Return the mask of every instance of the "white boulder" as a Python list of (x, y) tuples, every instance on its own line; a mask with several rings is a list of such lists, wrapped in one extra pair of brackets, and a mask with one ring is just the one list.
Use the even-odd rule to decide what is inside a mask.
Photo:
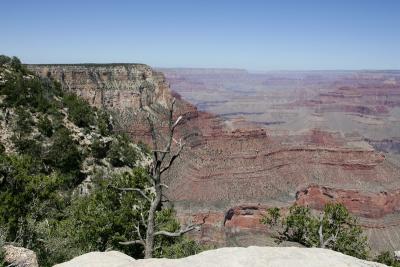
[(316, 248), (280, 247), (256, 247), (252, 246), (247, 248), (231, 247), (206, 251), (186, 258), (178, 259), (144, 259), (136, 260), (124, 254), (115, 251), (109, 252), (94, 252), (83, 255), (73, 259), (70, 261), (55, 266), (59, 267), (87, 267), (91, 266), (104, 267), (205, 267), (374, 267), (387, 266), (378, 263), (362, 260), (336, 252), (331, 250)]
[(36, 254), (31, 250), (22, 247), (18, 247), (10, 245), (4, 245), (3, 249), (5, 253), (4, 258), (6, 265), (4, 266), (23, 267), (39, 267)]

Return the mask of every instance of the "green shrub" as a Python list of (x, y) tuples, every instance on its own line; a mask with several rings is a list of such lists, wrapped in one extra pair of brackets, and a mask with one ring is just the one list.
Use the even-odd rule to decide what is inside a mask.
[(54, 107), (55, 103), (53, 97), (58, 94), (57, 93), (53, 84), (52, 81), (46, 78), (42, 78), (34, 85), (35, 87), (35, 91), (32, 96), (31, 105), (33, 109), (33, 110), (45, 113), (50, 110), (54, 110)]
[(5, 243), (6, 237), (6, 233), (2, 227), (0, 227), (0, 267), (5, 267), (7, 266), (4, 258), (5, 254), (3, 247)]
[(9, 57), (4, 55), (0, 55), (0, 66), (2, 66), (6, 64), (10, 63), (11, 59)]
[(92, 143), (91, 148), (92, 156), (98, 159), (101, 159), (106, 157), (109, 149), (109, 144), (101, 141), (99, 138), (95, 138)]
[(275, 226), (278, 222), (281, 216), (280, 213), (280, 209), (276, 207), (272, 208), (267, 209), (267, 213), (261, 220), (262, 223), (272, 226)]
[(134, 167), (136, 162), (138, 159), (138, 154), (136, 148), (132, 144), (128, 137), (125, 135), (117, 135), (112, 142), (108, 151), (107, 156), (110, 160), (111, 164), (116, 167), (120, 167), (125, 166)]
[[(155, 240), (156, 244), (154, 254), (155, 257), (174, 258), (180, 258), (190, 256), (212, 248), (211, 246), (202, 245), (196, 241), (192, 240), (185, 236), (175, 237), (157, 236)], [(156, 224), (159, 230), (174, 232), (178, 231), (181, 227), (175, 216), (174, 210), (170, 208), (166, 208), (161, 210), (156, 213)]]
[(33, 139), (27, 138), (22, 138), (24, 137), (18, 138), (16, 135), (12, 136), (12, 140), (16, 148), (19, 153), (29, 155), (35, 157), (41, 157), (42, 152), (42, 148), (40, 143), (37, 141)]
[(0, 144), (0, 154), (3, 154), (5, 151), (6, 150), (4, 145), (1, 143)]
[(79, 97), (74, 94), (69, 93), (64, 95), (63, 100), (64, 105), (68, 108), (68, 115), (71, 121), (79, 127), (89, 127), (89, 126), (94, 124), (95, 122), (95, 118), (94, 113), (92, 109), (86, 101)]
[(13, 128), (14, 132), (20, 136), (24, 136), (30, 134), (32, 131), (32, 127), (34, 126), (34, 122), (32, 116), (32, 114), (23, 108), (22, 107), (18, 107), (15, 111), (16, 119), (16, 124)]
[(52, 122), (53, 134), (57, 131), (62, 128), (65, 128), (63, 120), (64, 119), (64, 115), (61, 113), (60, 113), (57, 115), (52, 117)]
[(11, 59), (10, 63), (11, 67), (15, 69), (17, 71), (21, 70), (22, 69), (22, 65), (20, 59), (16, 57), (14, 55)]
[(47, 137), (51, 137), (53, 133), (53, 127), (52, 122), (48, 119), (49, 118), (45, 115), (39, 118), (37, 126), (40, 133), (45, 136)]
[(59, 170), (63, 173), (77, 174), (79, 172), (82, 160), (82, 156), (75, 141), (70, 137), (70, 131), (66, 128), (59, 128), (53, 135), (51, 139), (52, 140), (52, 144), (45, 158), (45, 162), (51, 166)]
[[(65, 210), (63, 218), (57, 221), (53, 220), (50, 224), (50, 230), (47, 232), (40, 231), (39, 235), (41, 239), (45, 240), (45, 247), (42, 247), (39, 256), (43, 265), (51, 265), (71, 258), (90, 251), (104, 251), (111, 248), (120, 250), (136, 258), (142, 257), (142, 248), (134, 246), (124, 246), (119, 244), (119, 242), (138, 238), (135, 231), (134, 224), (141, 223), (140, 210), (133, 207), (137, 206), (141, 198), (132, 192), (122, 193), (110, 187), (109, 183), (119, 187), (143, 187), (146, 173), (143, 169), (136, 169), (132, 175), (127, 173), (115, 176), (108, 180), (98, 180), (90, 195), (78, 197), (73, 199), (70, 206)], [(57, 244), (61, 241), (61, 245)]]
[(17, 241), (24, 245), (31, 239), (31, 234), (27, 226), (27, 220), (30, 218), (41, 218), (52, 214), (51, 209), (58, 206), (62, 202), (58, 202), (60, 197), (57, 191), (63, 180), (56, 175), (44, 175), (40, 173), (40, 163), (36, 160), (29, 156), (0, 156), (0, 173), (2, 177), (0, 191), (0, 226), (8, 228), (8, 239)]
[[(324, 208), (323, 212), (318, 216), (313, 215), (308, 207), (294, 205), (289, 209), (289, 213), (285, 218), (281, 218), (278, 210), (272, 208), (261, 220), (261, 222), (268, 225), (272, 228), (278, 228), (278, 239), (297, 242), (307, 247), (325, 247), (345, 254), (363, 259), (367, 258), (369, 249), (366, 238), (363, 234), (362, 229), (358, 224), (357, 220), (351, 216), (346, 208), (341, 204), (327, 204)], [(323, 231), (322, 235), (323, 245), (320, 241), (319, 229), (322, 224)]]
[(299, 206), (295, 205), (290, 208), (289, 214), (285, 220), (285, 225), (284, 234), (288, 240), (300, 243), (308, 247), (317, 246), (318, 238), (317, 234), (318, 226), (318, 219), (311, 215), (310, 209), (307, 207)]
[(162, 254), (156, 256), (161, 257), (175, 259), (180, 258), (187, 257), (191, 255), (194, 255), (206, 250), (213, 249), (213, 247), (209, 246), (202, 245), (197, 242), (186, 237), (181, 237), (177, 239), (176, 239), (172, 245), (166, 246), (162, 248)]
[(389, 266), (398, 267), (400, 267), (400, 262), (397, 260), (396, 259), (393, 252), (386, 251), (384, 252), (383, 252), (376, 257), (375, 260), (377, 262), (385, 264)]
[(106, 136), (110, 135), (113, 129), (112, 124), (112, 123), (110, 120), (110, 114), (107, 112), (101, 110), (97, 112), (97, 123), (100, 133), (102, 136)]
[[(70, 206), (66, 209), (61, 220), (49, 220), (49, 227), (37, 227), (37, 236), (44, 241), (37, 250), (40, 261), (43, 266), (50, 266), (56, 263), (68, 260), (73, 257), (92, 251), (104, 251), (111, 248), (121, 251), (135, 258), (143, 258), (143, 247), (139, 246), (123, 246), (118, 242), (139, 239), (135, 226), (138, 225), (142, 236), (144, 237), (146, 229), (140, 214), (149, 209), (149, 203), (139, 195), (133, 192), (121, 192), (114, 188), (127, 188), (131, 187), (142, 188), (147, 187), (147, 173), (144, 169), (136, 168), (132, 174), (126, 173), (114, 176), (110, 179), (104, 180), (97, 180), (91, 194), (73, 199)], [(178, 258), (198, 253), (208, 248), (186, 238), (175, 238), (160, 236), (156, 237), (156, 256), (163, 257)], [(169, 231), (176, 231), (181, 228), (172, 209), (162, 209), (156, 213), (157, 229)]]
[[(36, 77), (29, 79), (22, 77), (22, 75), (17, 75), (12, 77), (9, 77), (5, 85), (1, 87), (2, 94), (6, 96), (4, 100), (4, 105), (8, 107), (18, 107), (23, 106), (27, 109), (32, 109), (32, 111), (40, 111), (44, 112), (52, 105), (50, 100), (53, 96), (51, 84), (49, 84), (46, 86), (42, 83), (42, 79)], [(48, 92), (44, 89), (48, 86)]]
[(5, 267), (7, 266), (4, 258), (5, 255), (3, 254), (5, 254), (3, 249), (0, 247), (0, 267)]
[(141, 151), (147, 155), (150, 155), (151, 154), (151, 150), (149, 146), (145, 143), (141, 141), (139, 141), (138, 144), (137, 144)]

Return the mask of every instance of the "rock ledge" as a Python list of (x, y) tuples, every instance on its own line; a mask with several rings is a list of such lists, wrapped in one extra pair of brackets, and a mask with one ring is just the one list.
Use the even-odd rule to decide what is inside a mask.
[(58, 267), (87, 267), (91, 266), (104, 267), (188, 267), (201, 267), (205, 266), (210, 267), (324, 267), (328, 266), (333, 267), (376, 267), (387, 266), (382, 264), (362, 260), (333, 251), (324, 249), (314, 248), (280, 247), (256, 247), (252, 246), (247, 248), (232, 247), (206, 251), (196, 255), (180, 259), (156, 259), (136, 260), (122, 253), (114, 251), (108, 252), (92, 252), (73, 259), (70, 261), (55, 266)]

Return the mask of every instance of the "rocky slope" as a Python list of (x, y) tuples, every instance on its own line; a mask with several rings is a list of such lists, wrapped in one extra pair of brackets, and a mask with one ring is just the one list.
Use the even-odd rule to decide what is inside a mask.
[[(75, 183), (79, 184), (76, 191), (85, 194), (93, 176), (110, 176), (114, 173), (131, 172), (126, 162), (117, 167), (112, 165), (110, 157), (105, 155), (98, 157), (94, 156), (94, 145), (108, 147), (121, 141), (117, 137), (111, 134), (111, 129), (114, 125), (112, 116), (97, 109), (93, 109), (85, 102), (73, 95), (65, 94), (45, 77), (42, 81), (36, 76), (29, 73), (22, 75), (7, 65), (0, 65), (0, 85), (4, 85), (0, 99), (0, 143), (3, 150), (8, 154), (13, 153), (32, 154), (36, 157), (43, 158), (49, 161), (58, 159), (49, 159), (45, 157), (54, 157), (51, 150), (60, 141), (56, 138), (59, 132), (65, 130), (65, 134), (71, 141), (70, 145), (78, 150), (80, 164)], [(134, 165), (141, 166), (148, 164), (149, 159), (137, 145), (130, 143), (129, 148), (137, 154), (138, 161)], [(22, 96), (18, 96), (7, 87), (12, 83), (16, 84)], [(55, 152), (58, 158), (63, 153), (68, 155), (69, 151), (64, 150)], [(67, 159), (72, 161), (72, 157)]]
[(203, 252), (199, 254), (185, 258), (179, 259), (156, 259), (136, 260), (116, 251), (106, 252), (92, 252), (73, 259), (71, 261), (56, 265), (56, 267), (71, 267), (75, 266), (86, 267), (92, 266), (105, 267), (140, 267), (198, 267), (202, 266), (213, 267), (293, 267), (323, 267), (327, 266), (334, 267), (382, 267), (387, 265), (357, 259), (340, 253), (329, 250), (314, 248), (301, 248), (287, 247), (283, 248), (265, 247), (250, 247), (246, 248), (224, 248)]
[[(120, 193), (118, 187), (140, 187), (146, 184), (146, 167), (150, 162), (146, 147), (132, 142), (129, 136), (113, 132), (114, 124), (112, 114), (90, 106), (87, 102), (74, 94), (63, 91), (60, 83), (46, 77), (38, 77), (21, 65), (19, 58), (0, 55), (0, 267), (5, 260), (10, 263), (15, 263), (14, 258), (25, 255), (27, 251), (7, 246), (3, 248), (4, 244), (22, 247), (33, 250), (37, 255), (40, 266), (49, 266), (92, 250), (106, 250), (105, 245), (127, 251), (118, 246), (121, 239), (130, 240), (135, 233), (129, 227), (141, 219), (133, 206), (138, 208), (140, 199), (131, 194)], [(131, 249), (130, 255), (141, 256), (141, 250), (134, 254)], [(167, 222), (173, 214), (166, 214)]]
[[(333, 200), (344, 202), (351, 212), (359, 216), (366, 230), (374, 249), (400, 249), (400, 218), (396, 205), (400, 198), (396, 190), (400, 188), (400, 168), (395, 158), (376, 150), (359, 136), (312, 128), (299, 131), (264, 129), (245, 121), (226, 121), (205, 112), (201, 112), (184, 100), (179, 99), (177, 113), (184, 114), (184, 123), (180, 129), (179, 135), (184, 136), (187, 144), (180, 160), (165, 178), (169, 188), (167, 195), (177, 209), (182, 221), (200, 218), (202, 214), (211, 213), (202, 232), (196, 234), (199, 239), (226, 245), (266, 244), (266, 229), (259, 224), (259, 220), (267, 207), (276, 206), (288, 206), (295, 202), (309, 204), (318, 209), (324, 201)], [(121, 130), (129, 132), (133, 138), (140, 139), (148, 136), (146, 125), (137, 108), (144, 105), (157, 104), (161, 112), (165, 109), (172, 94), (164, 76), (145, 65), (131, 64), (114, 64), (112, 65), (30, 65), (29, 68), (42, 75), (55, 78), (61, 82), (64, 88), (84, 97), (93, 105), (105, 107), (115, 112)]]

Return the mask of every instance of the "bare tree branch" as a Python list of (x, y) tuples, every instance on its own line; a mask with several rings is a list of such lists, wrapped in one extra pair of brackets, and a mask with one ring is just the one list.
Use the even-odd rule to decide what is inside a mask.
[(169, 125), (169, 134), (168, 138), (167, 143), (164, 149), (166, 151), (170, 151), (167, 153), (162, 153), (160, 161), (163, 162), (167, 154), (170, 153), (173, 139), (174, 132), (177, 125), (178, 125), (182, 118), (182, 116), (181, 116), (177, 119), (175, 123), (173, 123), (173, 118), (174, 106), (176, 101), (175, 97), (172, 101), (170, 110), (169, 111), (169, 117), (168, 121)]
[(336, 231), (336, 233), (330, 237), (325, 241), (323, 245), (324, 247), (330, 243), (331, 242), (336, 242), (339, 231), (339, 227)]
[(169, 169), (172, 165), (176, 158), (178, 158), (180, 154), (183, 149), (183, 145), (181, 144), (178, 151), (172, 156), (167, 166), (166, 166), (162, 168), (160, 173), (162, 174), (163, 173)]
[(163, 153), (170, 153), (170, 151), (164, 150), (152, 150), (152, 152)]
[(165, 184), (162, 183), (159, 185), (168, 189), (169, 187)]
[(325, 214), (321, 213), (319, 223), (320, 223), (318, 231), (319, 237), (319, 243), (321, 248), (324, 248), (325, 246), (323, 235), (323, 221), (324, 215)]
[(151, 134), (151, 135), (153, 146), (154, 151), (153, 152), (153, 156), (156, 162), (157, 160), (158, 162), (158, 153), (156, 152), (154, 152), (158, 149), (157, 140), (157, 135), (155, 129), (155, 127), (153, 121), (150, 116), (151, 116), (150, 113), (147, 113), (146, 119), (147, 119), (150, 128)]
[(142, 212), (140, 212), (140, 214), (143, 225), (146, 225), (146, 222), (144, 216)]
[[(134, 188), (118, 188), (118, 190), (127, 191), (135, 191), (141, 194), (144, 198), (150, 202), (150, 208), (144, 212), (140, 212), (141, 222), (146, 228), (146, 235), (144, 241), (141, 236), (139, 225), (135, 226), (137, 232), (140, 240), (129, 241), (119, 243), (124, 245), (139, 244), (144, 245), (144, 250), (145, 258), (152, 258), (155, 247), (155, 236), (160, 235), (173, 237), (177, 237), (195, 229), (205, 223), (205, 219), (209, 216), (204, 217), (202, 223), (189, 225), (185, 228), (174, 233), (166, 231), (155, 231), (156, 227), (156, 212), (162, 208), (163, 198), (163, 188), (169, 187), (161, 182), (161, 175), (170, 168), (176, 159), (180, 154), (183, 148), (182, 139), (178, 143), (174, 138), (174, 133), (176, 128), (181, 122), (184, 117), (180, 116), (174, 121), (173, 115), (176, 99), (173, 97), (168, 114), (168, 128), (164, 129), (162, 123), (158, 129), (155, 124), (160, 122), (154, 115), (156, 111), (152, 111), (151, 107), (143, 108), (143, 111), (147, 113), (146, 117), (149, 127), (152, 140), (152, 152), (153, 162), (150, 166), (148, 179), (154, 190), (154, 196), (148, 197), (142, 189)], [(172, 149), (175, 142), (178, 148)], [(172, 150), (177, 150), (174, 154)], [(147, 216), (145, 221), (146, 214)]]
[(199, 227), (204, 224), (205, 224), (205, 220), (209, 217), (209, 213), (205, 216), (204, 216), (201, 223), (193, 224), (189, 225), (184, 229), (182, 229), (177, 232), (159, 231), (154, 233), (155, 236), (162, 235), (170, 237), (178, 237)]
[(119, 244), (124, 245), (128, 245), (139, 244), (145, 246), (145, 242), (142, 240), (135, 240), (131, 241), (119, 242)]
[(195, 229), (197, 228), (194, 226), (190, 226), (192, 227), (188, 227), (185, 229), (181, 230), (178, 232), (173, 232), (163, 231), (159, 231), (154, 233), (155, 236), (162, 235), (170, 237), (178, 237), (186, 233)]
[(321, 213), (319, 223), (320, 223), (318, 231), (319, 237), (319, 242), (320, 248), (324, 248), (331, 242), (336, 242), (339, 231), (339, 228), (337, 228), (336, 233), (331, 235), (329, 238), (324, 241), (323, 231), (323, 227), (324, 213)]
[(138, 225), (134, 225), (135, 228), (138, 235), (139, 239), (140, 240), (144, 242), (143, 238), (142, 237), (140, 231), (140, 224), (136, 224)]
[(127, 192), (137, 192), (141, 194), (144, 198), (150, 202), (152, 202), (152, 199), (146, 195), (146, 194), (142, 189), (136, 188), (119, 188), (111, 185), (109, 186), (117, 190)]
[(179, 116), (177, 120), (175, 122), (172, 127), (173, 130), (178, 126), (183, 117), (181, 116)]

